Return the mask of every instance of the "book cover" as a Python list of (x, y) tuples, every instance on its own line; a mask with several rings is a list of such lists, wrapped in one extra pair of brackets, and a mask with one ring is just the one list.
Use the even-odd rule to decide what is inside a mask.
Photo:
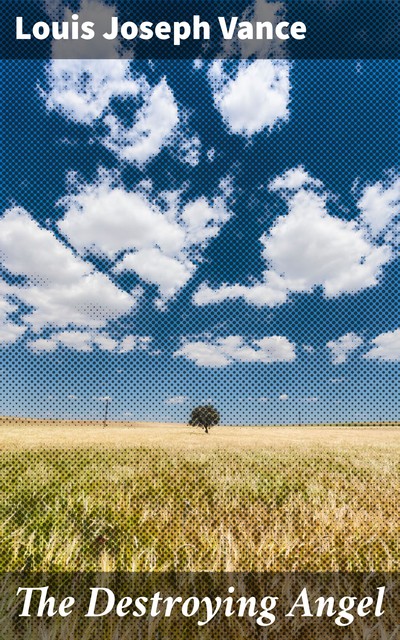
[(396, 2), (321, 1), (265, 2), (129, 2), (121, 0), (2, 2), (2, 208), (0, 218), (1, 297), (0, 520), (0, 636), (1, 640), (256, 639), (393, 640), (399, 636), (399, 407), (400, 322), (399, 317), (400, 176), (399, 159), (399, 9)]

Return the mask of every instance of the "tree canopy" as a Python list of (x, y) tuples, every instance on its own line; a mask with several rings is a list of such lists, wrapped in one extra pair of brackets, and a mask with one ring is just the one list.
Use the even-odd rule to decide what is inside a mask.
[(209, 432), (209, 428), (216, 425), (220, 423), (220, 415), (218, 411), (211, 405), (205, 405), (203, 406), (199, 406), (193, 409), (190, 416), (189, 425), (203, 428), (207, 434)]

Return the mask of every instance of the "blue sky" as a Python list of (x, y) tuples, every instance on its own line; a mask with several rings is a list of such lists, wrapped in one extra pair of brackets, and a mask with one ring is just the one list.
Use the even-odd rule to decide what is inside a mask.
[(0, 256), (2, 268), (0, 319), (2, 389), (0, 414), (93, 418), (101, 416), (105, 397), (111, 397), (111, 417), (129, 420), (185, 420), (195, 404), (212, 401), (219, 409), (224, 423), (278, 423), (399, 419), (398, 383), (400, 354), (399, 279), (400, 205), (398, 63), (365, 61), (261, 61), (253, 62), (187, 61), (54, 61), (4, 62), (2, 213), (0, 219)]

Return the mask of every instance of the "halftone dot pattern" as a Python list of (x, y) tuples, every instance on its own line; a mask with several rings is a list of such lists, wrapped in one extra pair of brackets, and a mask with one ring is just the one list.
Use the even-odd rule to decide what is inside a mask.
[[(4, 452), (2, 465), (3, 519), (2, 571), (61, 572), (66, 571), (103, 572), (234, 571), (276, 572), (301, 571), (396, 571), (398, 536), (396, 465), (388, 463), (387, 456), (324, 450), (303, 454), (293, 447), (289, 450), (203, 450), (201, 446), (189, 452), (147, 446), (107, 450), (95, 447)], [(387, 466), (384, 478), (378, 469)]]
[[(397, 64), (389, 62), (292, 62), (286, 69), (291, 88), (286, 111), (277, 113), (272, 124), (250, 133), (236, 130), (210, 79), (210, 63), (197, 69), (188, 61), (131, 64), (132, 77), (118, 76), (118, 83), (131, 82), (135, 97), (111, 93), (98, 115), (65, 104), (60, 86), (50, 85), (48, 63), (22, 61), (5, 63), (8, 97), (2, 106), (5, 148), (5, 205), (0, 224), (4, 308), (2, 441), (1, 450), (1, 571), (28, 574), (160, 573), (394, 573), (399, 570), (399, 505), (398, 346), (389, 340), (398, 330), (396, 214), (387, 234), (367, 243), (356, 208), (367, 186), (379, 183), (381, 190), (395, 189), (398, 131), (395, 104)], [(357, 242), (364, 241), (364, 255), (348, 269), (361, 269), (372, 254), (376, 271), (358, 287), (342, 285), (330, 296), (329, 277), (321, 274), (311, 286), (292, 284), (284, 272), (277, 302), (254, 304), (254, 288), (270, 286), (264, 272), (276, 264), (261, 239), (280, 232), (279, 221), (290, 214), (295, 191), (304, 187), (304, 196), (330, 201), (321, 219)], [(130, 206), (139, 208), (137, 236), (113, 224), (110, 215)], [(307, 174), (299, 187), (274, 192), (270, 184), (298, 166)], [(169, 131), (154, 116), (156, 91), (161, 92), (161, 104), (172, 113)], [(205, 223), (192, 234), (189, 211), (205, 216)], [(193, 408), (216, 407), (205, 433), (209, 410), (189, 422)], [(226, 83), (237, 75), (240, 64), (231, 63)], [(196, 295), (206, 287), (210, 300), (196, 303)], [(167, 246), (172, 233), (178, 234), (178, 249)], [(182, 627), (170, 632), (170, 638), (182, 638)], [(320, 242), (309, 228), (308, 244)]]
[[(334, 60), (362, 59), (369, 60), (397, 60), (400, 52), (397, 29), (400, 13), (397, 0), (356, 0), (315, 2), (315, 0), (285, 0), (278, 9), (271, 3), (260, 3), (243, 0), (213, 2), (198, 0), (183, 4), (176, 0), (162, 6), (156, 0), (146, 0), (133, 4), (128, 0), (117, 0), (113, 5), (109, 2), (84, 4), (78, 1), (46, 0), (45, 4), (40, 0), (12, 0), (4, 7), (0, 51), (2, 59), (45, 59), (51, 56), (64, 59), (125, 57), (140, 60), (152, 59), (177, 60), (232, 58), (238, 59), (256, 57), (261, 59)], [(111, 27), (111, 17), (118, 17), (118, 46), (114, 49), (116, 26)], [(16, 17), (23, 18), (18, 31), (26, 37), (16, 38)], [(256, 28), (266, 22), (270, 23), (268, 28)], [(253, 24), (241, 29), (242, 21)], [(286, 23), (281, 30), (275, 28), (281, 22)], [(62, 46), (52, 47), (53, 30), (55, 43)], [(66, 27), (58, 26), (62, 21), (68, 23)], [(159, 23), (165, 23), (161, 29), (156, 28)], [(72, 11), (79, 17), (72, 20)], [(113, 34), (105, 39), (103, 33)], [(54, 30), (50, 22), (56, 22)], [(71, 25), (74, 21), (75, 34)], [(84, 28), (85, 21), (90, 23)]]

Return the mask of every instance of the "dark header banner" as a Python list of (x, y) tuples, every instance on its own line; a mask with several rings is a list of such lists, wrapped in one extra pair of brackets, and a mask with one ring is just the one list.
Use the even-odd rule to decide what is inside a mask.
[(202, 573), (95, 573), (1, 574), (0, 579), (1, 640), (41, 640), (45, 638), (119, 639), (132, 638), (224, 640), (231, 638), (251, 640), (260, 638), (293, 640), (365, 638), (372, 640), (398, 637), (400, 614), (399, 574), (349, 573)]
[(280, 3), (269, 3), (262, 0), (238, 0), (231, 2), (210, 0), (181, 2), (101, 0), (59, 2), (55, 0), (10, 0), (2, 3), (1, 30), (1, 58), (9, 59), (87, 58), (91, 59), (122, 58), (151, 59), (244, 59), (248, 58), (311, 59), (398, 59), (400, 55), (400, 3), (396, 0), (290, 0)]

